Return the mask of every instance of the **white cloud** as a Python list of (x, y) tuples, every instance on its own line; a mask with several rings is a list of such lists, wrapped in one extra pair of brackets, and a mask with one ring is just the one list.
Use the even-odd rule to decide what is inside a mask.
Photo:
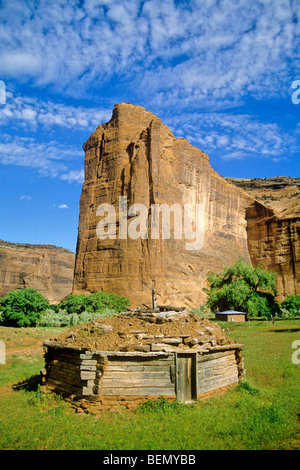
[(24, 51), (22, 52), (15, 52), (11, 51), (10, 53), (5, 53), (5, 52), (1, 54), (1, 70), (2, 74), (9, 76), (14, 76), (18, 75), (25, 76), (36, 76), (40, 71), (41, 64), (41, 60), (37, 57)]
[(4, 3), (0, 9), (2, 21), (0, 28), (0, 74), (20, 80), (29, 76), (39, 86), (53, 85), (58, 89), (74, 93), (105, 85), (115, 73), (130, 83), (133, 90), (138, 89), (141, 95), (147, 94), (168, 106), (182, 93), (185, 103), (204, 102), (204, 98), (216, 101), (221, 98), (233, 101), (249, 92), (255, 97), (286, 94), (290, 83), (291, 68), (299, 50), (300, 25), (298, 3), (285, 0), (252, 0), (191, 0), (187, 2), (176, 2), (172, 0), (148, 0), (144, 2), (136, 0), (85, 0), (80, 9), (76, 0), (66, 2), (59, 0), (54, 3), (43, 1), (38, 2), (16, 0)]
[(57, 207), (60, 209), (68, 209), (69, 208), (67, 204), (61, 204)]
[[(116, 86), (118, 96), (127, 93), (146, 106), (149, 102), (156, 113), (173, 115), (170, 124), (178, 135), (185, 137), (210, 155), (214, 152), (222, 153), (222, 159), (239, 159), (258, 156), (278, 160), (295, 151), (296, 132), (289, 134), (274, 123), (264, 123), (252, 116), (215, 111), (242, 104), (245, 96), (251, 96), (257, 99), (285, 96), (291, 101), (291, 85), (299, 58), (300, 18), (296, 2), (285, 0), (193, 0), (178, 2), (174, 0), (85, 0), (80, 3), (76, 0), (51, 2), (14, 0), (0, 5), (1, 22), (0, 27), (0, 78), (12, 77), (21, 82), (30, 78), (30, 84), (80, 95), (82, 91), (90, 91), (92, 96), (113, 95)], [(94, 129), (97, 125), (110, 119), (112, 108), (73, 106), (48, 100), (17, 95), (7, 90), (5, 106), (0, 106), (0, 124), (20, 125), (27, 128), (54, 127), (65, 129)], [(11, 140), (0, 140), (0, 161), (35, 168), (40, 172), (73, 183), (82, 183), (84, 176), (82, 171), (69, 163), (80, 154), (81, 149), (56, 142), (40, 144), (34, 140), (23, 141), (15, 137)], [(175, 113), (179, 108), (184, 114), (177, 119)]]
[(109, 120), (111, 116), (111, 109), (109, 110), (98, 108), (85, 108), (81, 106), (77, 107), (49, 101), (44, 101), (34, 98), (23, 96), (14, 96), (12, 92), (6, 92), (6, 102), (5, 106), (0, 107), (0, 124), (15, 123), (28, 124), (31, 126), (36, 126), (41, 125), (46, 127), (53, 126), (58, 126), (64, 128), (79, 128), (84, 129), (93, 128), (100, 124)]
[(20, 198), (20, 200), (24, 200), (29, 201), (33, 198), (32, 197), (28, 195), (22, 195)]
[(224, 160), (242, 160), (248, 158), (253, 158), (276, 159), (281, 159), (294, 154), (300, 149), (297, 146), (296, 132), (292, 133), (285, 131), (276, 123), (264, 123), (254, 116), (243, 114), (236, 114), (211, 112), (205, 113), (184, 114), (177, 117), (173, 116), (167, 123), (176, 136), (181, 137), (186, 137), (189, 142), (198, 147), (210, 156), (217, 154)]
[(60, 178), (61, 179), (70, 183), (77, 183), (82, 184), (84, 180), (84, 170), (70, 170), (70, 171), (61, 175)]
[(81, 166), (83, 159), (83, 154), (82, 150), (75, 146), (70, 146), (59, 143), (55, 141), (50, 141), (45, 143), (41, 143), (32, 138), (12, 137), (6, 134), (1, 136), (0, 145), (0, 163), (4, 165), (14, 165), (34, 169), (42, 176), (54, 178), (59, 178), (65, 181), (79, 183), (81, 182), (79, 176), (83, 171), (72, 168), (78, 161), (77, 165)]

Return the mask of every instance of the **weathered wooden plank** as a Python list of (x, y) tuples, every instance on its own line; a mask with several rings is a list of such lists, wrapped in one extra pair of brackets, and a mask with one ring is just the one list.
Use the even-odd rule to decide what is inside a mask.
[(112, 367), (137, 367), (142, 365), (144, 367), (153, 367), (151, 366), (159, 367), (157, 366), (165, 367), (169, 364), (174, 363), (174, 356), (172, 359), (163, 361), (161, 360), (141, 361), (128, 361), (130, 360), (124, 361), (108, 361), (108, 362), (105, 367), (107, 368)]
[(203, 380), (202, 379), (199, 383), (198, 390), (199, 391), (204, 388), (209, 387), (207, 388), (219, 387), (223, 386), (224, 383), (235, 383), (239, 382), (237, 376), (230, 374), (227, 375), (225, 375), (217, 377), (213, 377)]
[(80, 365), (80, 370), (83, 371), (96, 371), (100, 369), (96, 366), (92, 365)]
[(230, 372), (233, 374), (238, 374), (238, 371), (236, 366), (229, 366), (225, 368), (215, 369), (208, 369), (204, 370), (200, 373), (198, 373), (198, 380), (200, 381), (204, 379), (205, 378), (212, 377), (223, 376)]
[(72, 355), (70, 354), (57, 353), (59, 354), (52, 354), (46, 357), (46, 361), (49, 362), (55, 360), (66, 362), (70, 363), (79, 364), (81, 363), (82, 359), (81, 360), (78, 353)]
[(214, 359), (211, 359), (211, 361), (199, 362), (198, 361), (198, 366), (199, 368), (204, 367), (209, 367), (214, 365), (212, 364), (220, 363), (233, 362), (237, 363), (236, 358), (233, 356), (229, 356), (225, 357), (222, 357)]
[(211, 371), (212, 373), (218, 375), (216, 374), (224, 373), (228, 370), (234, 370), (238, 371), (238, 367), (237, 364), (227, 364), (225, 367), (223, 364), (223, 366), (216, 364), (214, 367), (202, 369), (198, 371), (198, 375), (200, 375), (203, 373)]
[(157, 379), (170, 377), (170, 367), (168, 370), (160, 371), (130, 371), (132, 372), (124, 371), (110, 372), (106, 371), (103, 375), (103, 379), (121, 379), (126, 378), (129, 380), (134, 380), (138, 378), (142, 378)]
[[(161, 356), (160, 354), (157, 356), (152, 356), (150, 351), (148, 356), (124, 356), (125, 357), (119, 356), (107, 357), (109, 363), (110, 362), (118, 362), (123, 363), (134, 362), (136, 363), (141, 362), (145, 363), (158, 362), (166, 362), (171, 359), (174, 358), (174, 354), (171, 354), (167, 356)], [(144, 354), (146, 353), (141, 353)]]
[(166, 370), (170, 368), (170, 366), (174, 364), (173, 360), (172, 362), (164, 364), (160, 364), (146, 365), (142, 364), (138, 365), (134, 364), (114, 365), (109, 364), (104, 368), (105, 372), (112, 372), (125, 371), (129, 372), (142, 371), (146, 371), (150, 370), (155, 371), (162, 371)]
[(142, 365), (119, 365), (114, 365), (108, 364), (105, 368), (105, 373), (108, 372), (117, 372), (122, 371), (126, 372), (135, 371), (144, 371), (145, 369), (146, 368)]
[(209, 370), (221, 370), (226, 368), (227, 367), (233, 367), (238, 368), (238, 366), (236, 362), (230, 361), (226, 361), (228, 362), (222, 362), (224, 363), (217, 362), (206, 367), (198, 367), (198, 373), (201, 373), (202, 371)]
[(47, 383), (47, 384), (52, 382), (50, 381), (55, 381), (64, 383), (71, 387), (73, 387), (81, 389), (86, 383), (85, 381), (77, 380), (70, 380), (66, 377), (55, 376), (55, 377), (48, 378)]
[(242, 349), (243, 347), (243, 345), (241, 344), (233, 344), (229, 345), (222, 345), (212, 346), (209, 348), (211, 352), (212, 351), (218, 351), (229, 350)]
[(127, 387), (132, 388), (138, 387), (137, 388), (149, 386), (153, 386), (155, 385), (163, 387), (167, 385), (169, 386), (171, 383), (170, 377), (168, 378), (137, 378), (133, 379), (124, 377), (125, 378), (120, 378), (116, 379), (112, 378), (106, 378), (103, 376), (100, 381), (100, 385), (104, 387), (119, 387), (121, 386), (127, 388)]
[(175, 396), (175, 387), (152, 387), (148, 387), (140, 388), (134, 388), (132, 389), (128, 388), (116, 387), (112, 388), (108, 387), (101, 387), (99, 390), (99, 396), (108, 396), (106, 395), (115, 396), (154, 396), (161, 396), (166, 395)]
[(102, 351), (101, 353), (106, 355), (111, 361), (113, 357), (116, 357), (120, 358), (124, 357), (124, 360), (127, 360), (128, 357), (144, 358), (147, 360), (153, 358), (159, 357), (164, 358), (162, 357), (167, 357), (171, 354), (168, 352), (151, 352), (147, 353), (143, 352), (130, 352), (106, 351)]
[(51, 367), (55, 366), (60, 368), (64, 371), (65, 369), (69, 370), (80, 371), (80, 370), (95, 371), (99, 369), (100, 368), (96, 365), (87, 365), (80, 363), (75, 364), (71, 362), (63, 362), (56, 360), (52, 360), (54, 361), (49, 361), (47, 364)]
[(237, 379), (233, 377), (227, 377), (229, 378), (225, 378), (221, 381), (222, 380), (216, 381), (212, 381), (198, 387), (198, 395), (212, 391), (224, 387), (238, 383)]
[(92, 380), (96, 379), (96, 372), (94, 371), (80, 371), (80, 376), (81, 380)]
[(50, 366), (48, 373), (49, 375), (59, 373), (62, 375), (67, 375), (77, 377), (75, 376), (80, 376), (80, 369), (64, 368), (60, 367), (60, 364), (54, 364)]
[(97, 365), (97, 360), (93, 359), (85, 359), (81, 361), (81, 365)]
[(70, 393), (71, 394), (75, 394), (79, 396), (81, 396), (82, 392), (82, 388), (80, 387), (78, 387), (72, 384), (72, 385), (59, 381), (53, 379), (49, 379), (47, 382), (47, 386), (58, 390), (62, 392)]
[(78, 371), (80, 370), (80, 363), (75, 364), (70, 362), (60, 361), (56, 359), (48, 362), (47, 361), (47, 365), (52, 368), (54, 367), (58, 367), (64, 369)]
[(62, 382), (79, 387), (80, 387), (85, 383), (79, 378), (73, 378), (69, 376), (58, 374), (54, 374), (56, 375), (49, 376), (47, 379), (47, 383), (52, 380), (55, 380), (59, 382)]
[(222, 366), (226, 366), (226, 364), (233, 364), (237, 365), (235, 358), (231, 358), (221, 359), (222, 358), (214, 360), (204, 363), (199, 363), (198, 365), (198, 369), (199, 371), (203, 369), (209, 368), (213, 368), (218, 365)]
[(202, 389), (203, 387), (207, 387), (229, 381), (238, 382), (238, 375), (231, 372), (230, 373), (217, 376), (213, 376), (208, 378), (202, 379), (198, 381), (198, 391)]
[(61, 380), (64, 382), (72, 384), (72, 383), (76, 383), (81, 384), (82, 380), (79, 373), (73, 371), (69, 371), (65, 370), (63, 371), (60, 369), (53, 369), (53, 368), (49, 371), (48, 375), (48, 379)]
[(224, 351), (226, 352), (212, 353), (207, 354), (198, 357), (198, 363), (200, 363), (214, 360), (219, 358), (226, 357), (235, 357), (235, 351)]
[(232, 361), (225, 361), (227, 362), (219, 363), (217, 362), (206, 367), (201, 366), (201, 367), (199, 366), (197, 370), (198, 370), (199, 373), (201, 373), (201, 371), (205, 371), (207, 369), (211, 370), (218, 369), (226, 368), (228, 366), (233, 366), (237, 367), (237, 363)]
[(199, 371), (203, 370), (207, 368), (212, 368), (220, 366), (220, 367), (224, 367), (228, 364), (237, 366), (237, 363), (235, 359), (233, 358), (229, 358), (226, 360), (217, 359), (219, 360), (210, 361), (205, 363), (199, 363), (198, 365), (198, 369)]

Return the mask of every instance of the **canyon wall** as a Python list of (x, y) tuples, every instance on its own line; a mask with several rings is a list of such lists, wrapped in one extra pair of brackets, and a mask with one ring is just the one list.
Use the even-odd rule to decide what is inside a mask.
[(282, 302), (286, 296), (292, 294), (300, 294), (300, 217), (288, 218), (278, 218), (277, 216), (271, 217), (265, 220), (257, 220), (249, 215), (248, 222), (248, 238), (249, 252), (252, 265), (256, 266), (260, 264), (266, 269), (273, 271), (277, 273), (277, 301)]
[(253, 265), (262, 264), (264, 268), (277, 272), (277, 291), (278, 301), (282, 301), (287, 295), (300, 293), (300, 193), (300, 178), (278, 176), (269, 178), (241, 179), (226, 178), (233, 184), (244, 189), (258, 201), (264, 201), (264, 205), (274, 210), (274, 216), (267, 219), (256, 218), (257, 210), (257, 203), (254, 204), (254, 208), (248, 208), (246, 215), (248, 227), (248, 244), (250, 257)]
[[(273, 244), (273, 233), (266, 227), (278, 220), (274, 211), (257, 201), (245, 191), (228, 182), (212, 169), (207, 155), (184, 139), (177, 139), (158, 117), (141, 107), (122, 102), (114, 107), (111, 120), (107, 123), (100, 125), (84, 144), (85, 158), (85, 174), (80, 203), (80, 214), (73, 289), (74, 293), (106, 291), (129, 298), (132, 306), (151, 305), (151, 290), (156, 287), (159, 304), (198, 306), (205, 298), (203, 289), (209, 271), (218, 271), (242, 258), (254, 264), (260, 261), (266, 264), (269, 259), (264, 256), (266, 244), (272, 245), (269, 266), (274, 266), (278, 274), (281, 298), (295, 291), (291, 281), (287, 282), (286, 271), (295, 279), (290, 258), (291, 252), (286, 251), (287, 269), (281, 269), (282, 259), (276, 252), (278, 244), (283, 247), (285, 234), (278, 229), (276, 240)], [(194, 209), (198, 203), (203, 209), (201, 223), (204, 230), (203, 246), (188, 251), (186, 243), (190, 240), (174, 236), (164, 240), (161, 226), (158, 239), (154, 239), (151, 231), (153, 220), (153, 204), (160, 207), (164, 204), (184, 206), (190, 204)], [(96, 209), (104, 204), (112, 205), (115, 209), (115, 216), (106, 226), (111, 238), (101, 239), (97, 230), (107, 214)], [(127, 213), (132, 204), (141, 204), (147, 208), (147, 225), (143, 228), (137, 211)], [(130, 227), (139, 227), (141, 236), (135, 239), (127, 234)], [(124, 209), (119, 204), (119, 197), (125, 198), (126, 226), (124, 231)], [(299, 243), (299, 236), (296, 225), (294, 243)]]
[(49, 245), (16, 244), (0, 241), (0, 298), (17, 289), (30, 287), (36, 289), (52, 303), (57, 303), (72, 292), (74, 266), (75, 262), (75, 254), (69, 250)]

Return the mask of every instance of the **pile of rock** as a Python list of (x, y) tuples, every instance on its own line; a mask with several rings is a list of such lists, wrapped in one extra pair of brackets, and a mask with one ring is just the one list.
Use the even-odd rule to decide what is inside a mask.
[(156, 311), (148, 309), (134, 309), (108, 318), (99, 318), (88, 324), (80, 325), (68, 332), (64, 333), (57, 338), (59, 341), (82, 347), (91, 347), (96, 350), (109, 351), (120, 351), (127, 352), (131, 351), (150, 352), (160, 351), (164, 352), (173, 351), (183, 352), (191, 350), (205, 353), (216, 347), (228, 346), (236, 343), (228, 337), (219, 325), (215, 324), (204, 318), (194, 315), (183, 309)]

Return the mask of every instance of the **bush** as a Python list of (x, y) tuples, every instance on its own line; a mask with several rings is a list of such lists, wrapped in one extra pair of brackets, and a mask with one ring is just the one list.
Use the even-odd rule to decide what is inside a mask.
[(110, 293), (106, 293), (101, 291), (93, 294), (84, 295), (84, 294), (79, 295), (73, 294), (69, 295), (67, 299), (59, 304), (59, 309), (67, 311), (69, 314), (74, 313), (79, 314), (83, 312), (100, 312), (104, 310), (109, 309), (113, 310), (118, 313), (126, 311), (129, 306), (129, 301), (124, 297), (120, 297)]
[(49, 307), (49, 301), (35, 289), (31, 288), (26, 288), (10, 292), (8, 295), (0, 300), (0, 310), (1, 314), (0, 319), (2, 325), (17, 327), (27, 327), (36, 326), (40, 319), (41, 313)]
[(47, 308), (41, 315), (38, 325), (42, 327), (60, 327), (75, 326), (83, 323), (87, 323), (97, 318), (101, 317), (110, 316), (116, 313), (114, 310), (105, 309), (101, 313), (97, 312), (91, 312), (85, 311), (79, 314), (75, 313), (69, 313), (65, 310), (59, 309), (61, 310), (56, 311), (51, 308)]
[(215, 316), (211, 311), (207, 304), (205, 303), (202, 304), (198, 307), (200, 308), (191, 308), (191, 313), (195, 315), (198, 315), (202, 317), (209, 318), (214, 318)]
[(281, 309), (282, 309), (285, 311), (283, 312), (288, 311), (290, 315), (296, 315), (300, 313), (300, 295), (290, 295), (286, 297), (286, 298), (281, 304)]

